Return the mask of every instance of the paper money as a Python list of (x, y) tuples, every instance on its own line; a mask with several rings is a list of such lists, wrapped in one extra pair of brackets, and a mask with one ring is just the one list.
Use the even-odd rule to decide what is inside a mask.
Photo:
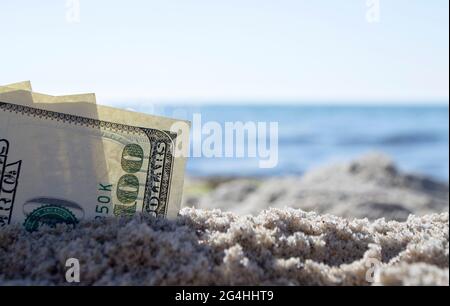
[(0, 91), (1, 93), (2, 89), (11, 90), (23, 90), (30, 91), (31, 93), (32, 89), (31, 82), (29, 81), (24, 81), (22, 82), (14, 83), (1, 86), (0, 87)]
[(182, 193), (185, 158), (179, 155), (188, 144), (189, 123), (182, 121), (130, 112), (86, 102), (64, 103), (34, 103), (32, 92), (25, 90), (4, 91), (0, 96), (0, 227), (12, 223), (20, 223), (28, 230), (32, 231), (43, 225), (52, 226), (59, 223), (74, 225), (82, 220), (131, 215), (138, 212), (154, 216), (175, 217), (179, 211)]
[(73, 103), (82, 102), (95, 104), (96, 102), (96, 98), (94, 94), (77, 94), (73, 95), (57, 96), (53, 96), (40, 93), (32, 92), (33, 102), (36, 103)]
[(33, 93), (31, 83), (32, 82), (28, 81), (21, 82), (0, 86), (0, 97), (2, 93), (20, 90), (28, 91), (32, 93), (32, 98), (34, 103), (68, 103), (83, 102), (96, 104), (96, 98), (95, 94), (91, 93), (81, 94), (67, 95), (59, 96), (55, 96), (34, 92)]

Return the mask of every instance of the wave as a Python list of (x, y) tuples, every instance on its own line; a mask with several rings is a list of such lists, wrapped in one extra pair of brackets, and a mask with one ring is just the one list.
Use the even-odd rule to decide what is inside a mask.
[(349, 146), (406, 146), (428, 144), (443, 142), (447, 139), (442, 135), (434, 133), (403, 133), (401, 134), (396, 134), (385, 136), (350, 136), (336, 137), (334, 141), (330, 141), (328, 136), (326, 140), (317, 135), (307, 135), (285, 136), (281, 136), (279, 139), (279, 144), (288, 146), (297, 145), (326, 145)]
[(406, 146), (428, 144), (438, 143), (443, 141), (446, 139), (440, 135), (433, 133), (407, 133), (403, 134), (397, 134), (386, 136), (374, 138), (369, 136), (346, 138), (341, 140), (336, 144), (345, 146), (356, 145), (361, 146), (365, 145), (394, 146)]
[(279, 144), (282, 145), (310, 145), (319, 143), (318, 141), (319, 137), (310, 135), (299, 135), (295, 136), (283, 136), (279, 137)]

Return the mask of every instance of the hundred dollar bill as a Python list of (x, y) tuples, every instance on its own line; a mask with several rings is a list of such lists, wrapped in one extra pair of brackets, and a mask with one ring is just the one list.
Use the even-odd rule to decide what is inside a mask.
[(96, 104), (96, 97), (94, 93), (80, 94), (67, 95), (59, 96), (55, 96), (34, 92), (32, 90), (31, 81), (25, 81), (21, 82), (0, 86), (0, 94), (13, 91), (20, 90), (28, 91), (32, 93), (32, 99), (34, 103), (60, 103), (83, 102)]
[(153, 216), (174, 217), (179, 212), (184, 177), (185, 159), (183, 153), (189, 141), (189, 122), (147, 115), (86, 103), (49, 103), (30, 104), (32, 93), (19, 89), (0, 96), (0, 227), (13, 223), (20, 223), (28, 230), (32, 231), (43, 225), (54, 225), (60, 223), (75, 225), (81, 220), (130, 215), (140, 212)]
[(96, 104), (96, 99), (95, 94), (79, 94), (59, 96), (53, 96), (40, 93), (32, 92), (33, 102), (36, 103), (75, 103), (80, 102)]
[(4, 85), (0, 86), (0, 92), (5, 89), (8, 90), (12, 90), (10, 89), (17, 90), (23, 90), (30, 91), (31, 93), (32, 89), (31, 82), (29, 81), (22, 81), (24, 82), (20, 82)]

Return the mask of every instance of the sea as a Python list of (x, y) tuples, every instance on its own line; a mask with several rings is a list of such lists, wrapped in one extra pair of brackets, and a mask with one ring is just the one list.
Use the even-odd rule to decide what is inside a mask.
[(132, 110), (193, 121), (194, 116), (201, 117), (202, 126), (198, 124), (193, 127), (193, 133), (201, 134), (204, 124), (210, 122), (225, 129), (225, 122), (262, 123), (278, 122), (278, 164), (272, 168), (261, 168), (259, 157), (223, 157), (193, 156), (194, 146), (201, 146), (208, 134), (203, 134), (203, 138), (196, 137), (195, 142), (191, 140), (190, 156), (187, 166), (187, 173), (192, 176), (231, 176), (254, 177), (300, 175), (319, 166), (336, 162), (348, 161), (370, 152), (379, 152), (390, 156), (402, 171), (425, 175), (443, 182), (449, 182), (449, 112), (448, 105), (436, 106), (315, 106), (269, 105), (162, 105), (149, 107), (145, 104), (132, 105)]

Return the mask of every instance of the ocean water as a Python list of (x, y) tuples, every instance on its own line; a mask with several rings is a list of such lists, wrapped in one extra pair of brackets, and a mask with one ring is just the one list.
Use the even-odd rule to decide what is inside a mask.
[(187, 170), (190, 175), (199, 176), (259, 176), (300, 175), (312, 168), (328, 163), (339, 161), (346, 161), (368, 152), (376, 151), (385, 153), (392, 157), (401, 170), (422, 174), (447, 182), (449, 178), (449, 111), (447, 106), (391, 106), (387, 107), (375, 106), (358, 107), (354, 106), (236, 106), (176, 106), (154, 107), (150, 110), (141, 105), (133, 108), (140, 111), (191, 120), (194, 114), (201, 114), (202, 122), (214, 121), (224, 127), (225, 122), (279, 122), (278, 166), (271, 169), (260, 169), (257, 158), (219, 158), (191, 157), (188, 163)]

